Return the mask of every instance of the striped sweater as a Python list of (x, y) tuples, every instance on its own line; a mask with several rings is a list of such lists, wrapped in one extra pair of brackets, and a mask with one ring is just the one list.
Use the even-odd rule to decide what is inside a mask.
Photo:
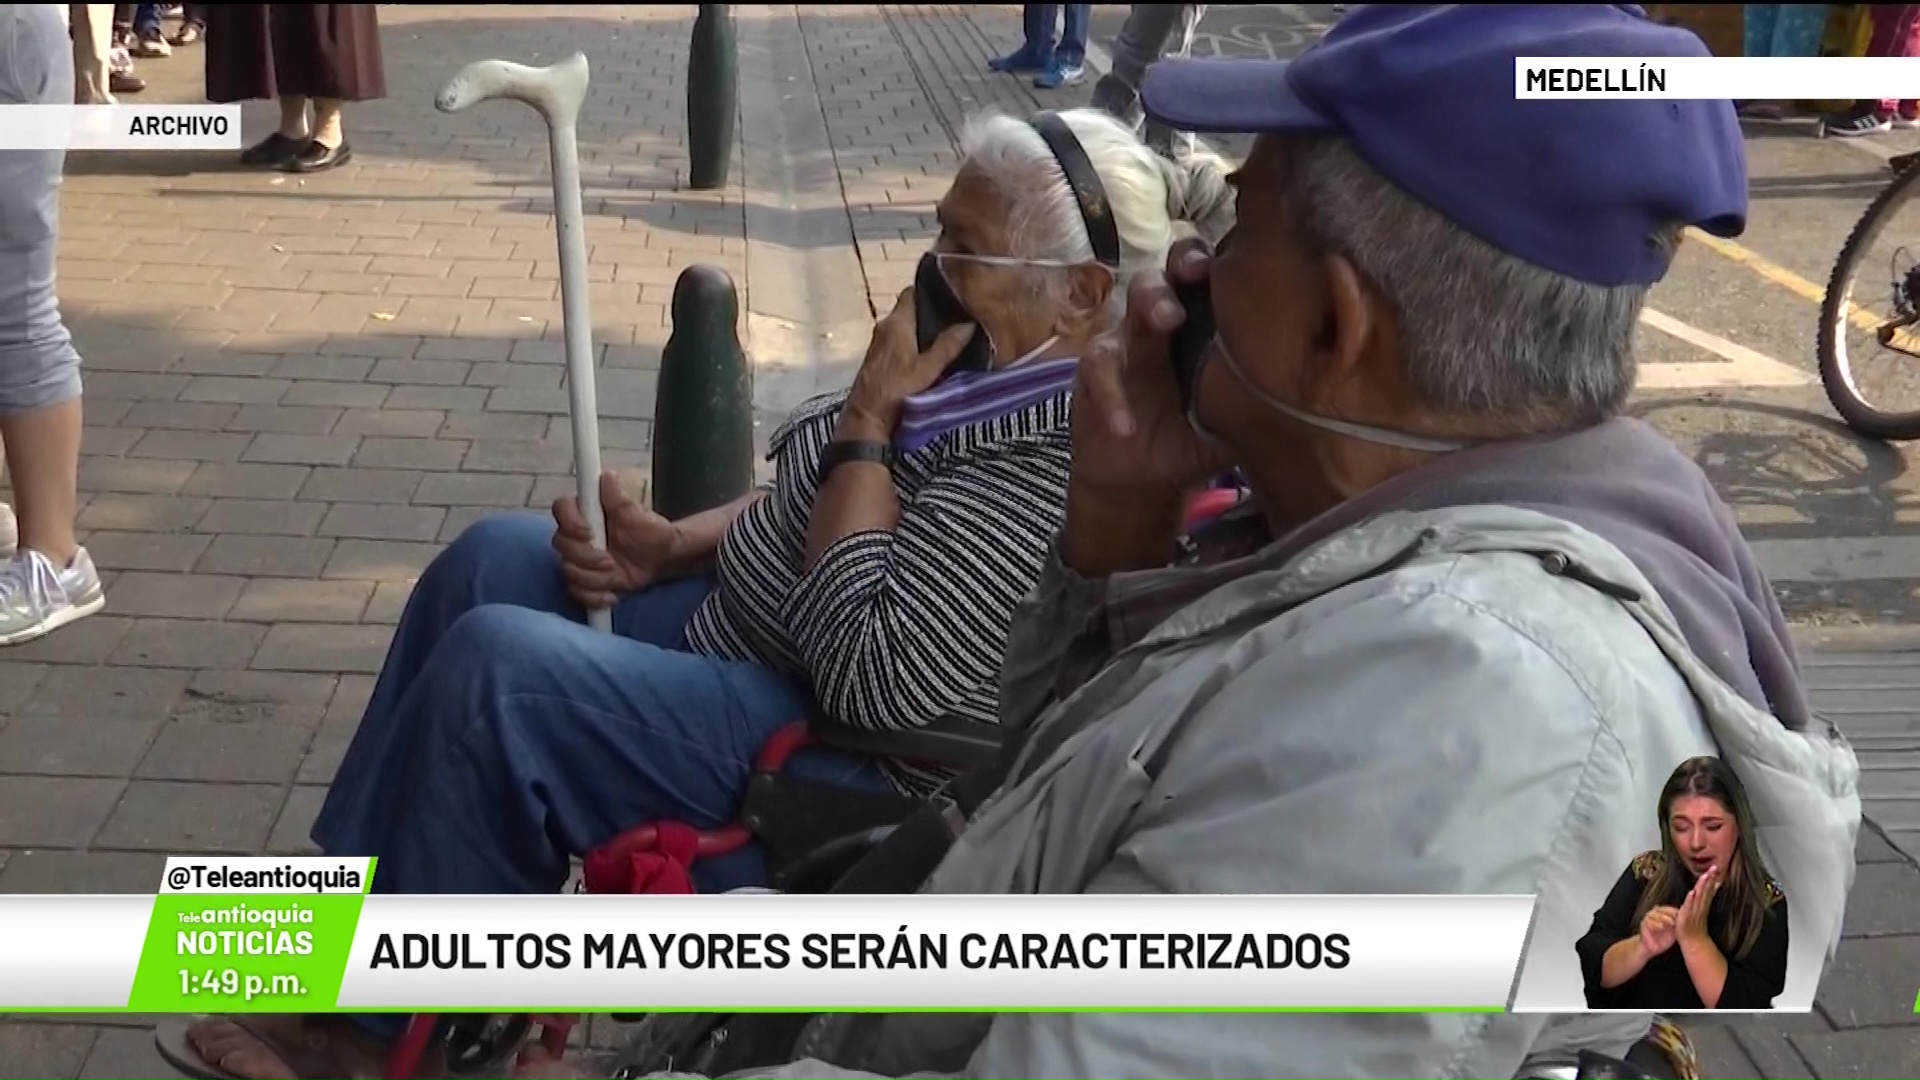
[[(831, 546), (805, 575), (800, 570), (823, 450), (832, 437), (846, 391), (813, 397), (798, 408), (770, 439), (777, 477), (770, 493), (747, 508), (726, 532), (716, 556), (717, 587), (689, 621), (687, 642), (695, 652), (804, 674), (822, 711), (839, 724), (874, 729), (906, 729), (948, 717), (997, 723), (1001, 662), (1014, 609), (1036, 583), (1053, 539), (1063, 523), (1070, 458), (1070, 392), (1063, 392), (1009, 414), (966, 425), (899, 457), (893, 476), (901, 513), (895, 530), (852, 533)], [(882, 762), (895, 786), (910, 794), (926, 794), (949, 776), (904, 762)]]

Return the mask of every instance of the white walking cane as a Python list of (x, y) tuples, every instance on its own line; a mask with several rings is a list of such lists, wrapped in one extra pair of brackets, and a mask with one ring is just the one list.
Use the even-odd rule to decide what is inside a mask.
[[(517, 100), (534, 107), (548, 127), (557, 234), (570, 413), (579, 507), (591, 530), (596, 549), (606, 549), (605, 527), (599, 494), (600, 456), (594, 363), (586, 272), (586, 250), (576, 125), (589, 82), (589, 66), (585, 55), (577, 53), (567, 60), (541, 69), (497, 59), (474, 62), (463, 69), (437, 94), (436, 107), (444, 113), (458, 112), (480, 102), (495, 99)], [(598, 631), (611, 632), (611, 611), (603, 609), (589, 611), (589, 624)]]

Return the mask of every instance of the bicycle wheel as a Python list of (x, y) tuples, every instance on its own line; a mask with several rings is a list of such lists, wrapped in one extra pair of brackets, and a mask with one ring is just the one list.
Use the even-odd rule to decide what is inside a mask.
[[(1893, 441), (1920, 439), (1920, 354), (1920, 326), (1910, 326), (1890, 344), (1883, 341), (1879, 329), (1895, 321), (1911, 319), (1920, 300), (1920, 217), (1906, 223), (1906, 231), (1889, 234), (1889, 227), (1920, 191), (1920, 168), (1906, 168), (1869, 206), (1842, 247), (1826, 290), (1819, 318), (1817, 351), (1821, 380), (1830, 402), (1851, 429), (1871, 438)], [(1914, 254), (1897, 242), (1902, 235), (1914, 237)]]

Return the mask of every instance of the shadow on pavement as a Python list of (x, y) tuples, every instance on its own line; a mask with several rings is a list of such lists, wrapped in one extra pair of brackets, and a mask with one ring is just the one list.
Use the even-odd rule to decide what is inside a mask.
[(1819, 121), (1814, 118), (1793, 118), (1779, 121), (1766, 121), (1744, 120), (1739, 124), (1746, 139), (1814, 138)]
[(1887, 536), (1920, 533), (1920, 527), (1910, 523), (1920, 507), (1920, 498), (1896, 485), (1908, 472), (1907, 462), (1898, 448), (1857, 435), (1836, 419), (1799, 409), (1746, 400), (1702, 399), (1647, 402), (1632, 409), (1635, 415), (1676, 434), (1727, 501), (1738, 510), (1770, 509), (1776, 513), (1744, 516), (1746, 533), (1771, 539), (1816, 538), (1838, 535)]
[[(537, 113), (516, 101), (489, 102), (453, 116), (436, 111), (432, 98), (447, 79), (470, 61), (496, 57), (541, 66), (584, 51), (594, 69), (578, 129), (584, 205), (588, 214), (675, 233), (719, 232), (713, 215), (724, 205), (729, 215), (727, 234), (738, 235), (744, 151), (736, 145), (727, 188), (709, 193), (686, 190), (686, 69), (692, 7), (608, 7), (604, 17), (583, 16), (578, 8), (523, 8), (513, 16), (449, 20), (429, 9), (385, 8), (382, 14), (388, 93), (384, 99), (347, 105), (344, 128), (356, 154), (354, 162), (334, 172), (297, 177), (239, 166), (233, 154), (70, 153), (66, 173), (71, 177), (153, 177), (152, 197), (168, 202), (267, 200), (301, 203), (445, 203), (466, 210), (551, 216), (553, 208), (546, 128)], [(138, 61), (149, 91), (126, 101), (141, 104), (202, 102), (201, 49), (192, 47), (165, 59)], [(808, 33), (829, 41), (891, 34), (888, 21), (878, 14), (839, 11), (808, 15)], [(797, 163), (829, 170), (865, 165), (864, 177), (893, 150), (882, 133), (853, 133), (857, 145)], [(862, 214), (862, 227), (931, 237), (925, 218), (930, 206)], [(273, 103), (245, 103), (247, 143), (263, 137), (277, 121)], [(795, 237), (832, 235), (795, 221)], [(830, 206), (809, 213), (844, 215), (842, 207)], [(759, 61), (742, 45), (742, 67)]]
[(185, 152), (147, 153), (132, 151), (72, 151), (67, 154), (64, 173), (69, 177), (120, 177), (129, 176), (182, 177), (208, 173), (244, 173), (252, 171), (240, 165), (235, 155), (223, 152)]

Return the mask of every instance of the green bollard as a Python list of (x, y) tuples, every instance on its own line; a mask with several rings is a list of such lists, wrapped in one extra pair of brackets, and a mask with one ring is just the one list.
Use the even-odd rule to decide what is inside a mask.
[(726, 185), (733, 146), (737, 100), (737, 53), (730, 4), (701, 4), (692, 31), (687, 88), (688, 121), (689, 185), (694, 190), (714, 190)]
[(683, 271), (676, 282), (671, 305), (671, 333), (662, 354), (656, 397), (652, 460), (652, 505), (658, 513), (673, 521), (720, 505), (743, 495), (753, 484), (754, 444), (751, 373), (737, 334), (739, 307), (735, 286), (723, 269), (697, 264)]

